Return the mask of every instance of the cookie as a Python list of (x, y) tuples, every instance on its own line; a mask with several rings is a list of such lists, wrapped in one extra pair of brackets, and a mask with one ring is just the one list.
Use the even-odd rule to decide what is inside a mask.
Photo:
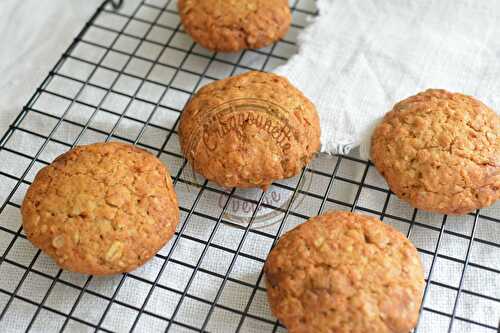
[(372, 138), (371, 157), (377, 169), (385, 178), (391, 190), (401, 199), (408, 202), (414, 207), (428, 211), (455, 215), (467, 213), (492, 204), (500, 198), (500, 117), (484, 104), (472, 97), (443, 90), (428, 90), (397, 103), (375, 130)]
[(96, 275), (106, 275), (131, 271), (144, 263), (158, 252), (173, 235), (179, 220), (179, 211), (176, 196), (168, 170), (155, 156), (131, 145), (119, 143), (99, 143), (75, 148), (61, 155), (49, 165), (40, 170), (28, 190), (21, 208), (24, 231), (31, 242), (55, 260), (61, 268), (75, 272)]
[(234, 52), (249, 48), (260, 48), (270, 45), (284, 36), (287, 32), (291, 23), (291, 14), (287, 0), (248, 0), (244, 1), (238, 0), (178, 0), (178, 6), (179, 12), (184, 28), (192, 37), (198, 43), (209, 50), (227, 52)]
[(423, 294), (424, 280), (423, 268), (416, 249), (405, 236), (393, 228), (372, 217), (340, 211), (327, 213), (313, 218), (285, 234), (270, 253), (264, 266), (268, 298), (273, 314), (293, 333), (311, 332), (392, 333), (408, 333), (416, 324)]
[(320, 146), (320, 135), (319, 118), (314, 106), (300, 91), (295, 88), (284, 78), (274, 74), (252, 71), (244, 74), (211, 83), (203, 87), (188, 103), (185, 107), (180, 120), (179, 131), (180, 142), (184, 155), (194, 169), (210, 180), (224, 187), (239, 187), (243, 188), (258, 187), (265, 189), (275, 180), (291, 177), (297, 174), (311, 159)]

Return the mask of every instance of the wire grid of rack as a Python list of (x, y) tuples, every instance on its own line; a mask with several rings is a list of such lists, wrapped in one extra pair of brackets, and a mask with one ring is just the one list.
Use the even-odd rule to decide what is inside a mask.
[[(285, 39), (268, 48), (229, 55), (211, 53), (194, 44), (180, 27), (175, 0), (127, 0), (123, 4), (104, 1), (54, 67), (0, 141), (0, 326), (15, 331), (101, 331), (105, 332), (122, 331), (151, 332), (158, 331), (277, 332), (286, 330), (272, 315), (267, 304), (262, 269), (267, 254), (281, 234), (324, 210), (337, 209), (356, 211), (376, 216), (405, 233), (417, 245), (426, 269), (426, 285), (420, 319), (415, 331), (424, 332), (497, 332), (500, 313), (500, 291), (490, 289), (500, 280), (500, 217), (494, 215), (494, 209), (484, 209), (461, 219), (417, 211), (400, 202), (390, 191), (370, 163), (351, 155), (319, 156), (298, 177), (273, 184), (270, 192), (279, 199), (274, 200), (263, 193), (224, 189), (193, 175), (180, 153), (176, 128), (183, 105), (193, 92), (205, 83), (247, 70), (269, 70), (286, 61), (296, 50), (296, 35), (316, 13), (314, 0), (293, 0), (290, 4), (293, 11), (293, 25)], [(100, 278), (61, 271), (42, 253), (31, 246), (22, 231), (19, 210), (24, 193), (37, 171), (59, 154), (76, 145), (104, 140), (119, 140), (135, 144), (154, 153), (170, 167), (180, 202), (181, 221), (175, 236), (143, 269), (116, 277)]]

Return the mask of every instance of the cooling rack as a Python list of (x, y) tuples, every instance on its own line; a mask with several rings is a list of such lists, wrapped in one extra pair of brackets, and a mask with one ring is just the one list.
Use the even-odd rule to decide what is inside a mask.
[[(500, 218), (497, 205), (460, 218), (420, 212), (399, 201), (389, 190), (370, 162), (359, 159), (356, 154), (318, 157), (295, 178), (274, 183), (269, 191), (223, 189), (193, 173), (180, 153), (176, 128), (183, 105), (197, 88), (211, 81), (249, 70), (270, 70), (283, 63), (296, 52), (296, 36), (317, 13), (313, 0), (294, 0), (290, 2), (293, 13), (293, 24), (286, 38), (270, 47), (228, 55), (208, 52), (192, 42), (180, 25), (175, 0), (128, 0), (103, 2), (53, 68), (0, 141), (0, 331), (67, 332), (153, 332), (160, 331), (183, 332), (200, 331), (223, 332), (283, 332), (287, 330), (272, 316), (267, 303), (262, 268), (267, 254), (280, 235), (318, 213), (333, 209), (356, 211), (375, 216), (406, 234), (419, 249), (426, 271), (426, 285), (420, 319), (415, 332), (497, 332), (500, 312)], [(59, 270), (47, 256), (31, 246), (22, 230), (19, 208), (26, 189), (39, 169), (49, 163), (54, 157), (76, 145), (106, 140), (117, 140), (135, 144), (154, 153), (170, 167), (181, 207), (181, 222), (173, 239), (146, 266), (128, 274), (106, 278), (81, 275)]]

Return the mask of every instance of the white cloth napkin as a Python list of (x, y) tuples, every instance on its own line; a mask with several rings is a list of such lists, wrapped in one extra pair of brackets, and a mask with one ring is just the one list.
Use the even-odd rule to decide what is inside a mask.
[[(317, 0), (320, 16), (299, 37), (299, 53), (275, 71), (287, 77), (315, 103), (320, 114), (322, 133), (322, 151), (329, 153), (346, 153), (352, 148), (369, 141), (374, 125), (397, 101), (428, 88), (439, 88), (474, 95), (498, 112), (500, 107), (500, 2), (496, 0), (400, 0), (396, 1), (334, 0)], [(369, 157), (369, 145), (363, 144), (360, 151), (365, 159)]]

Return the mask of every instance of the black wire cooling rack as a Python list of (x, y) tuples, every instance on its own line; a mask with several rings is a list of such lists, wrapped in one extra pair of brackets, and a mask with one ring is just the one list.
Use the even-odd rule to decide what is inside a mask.
[[(267, 332), (286, 331), (271, 314), (266, 299), (262, 267), (268, 252), (280, 235), (294, 226), (323, 211), (333, 209), (357, 211), (376, 216), (405, 233), (419, 249), (426, 271), (424, 303), (416, 332), (496, 332), (500, 315), (500, 219), (498, 205), (460, 218), (425, 213), (412, 209), (394, 196), (370, 163), (352, 155), (320, 156), (293, 179), (275, 183), (268, 192), (223, 189), (193, 174), (180, 153), (176, 128), (183, 105), (194, 91), (205, 83), (247, 70), (269, 70), (285, 62), (296, 50), (296, 35), (316, 13), (314, 1), (292, 0), (293, 24), (286, 38), (271, 47), (228, 55), (209, 52), (194, 44), (180, 27), (175, 0), (128, 0), (123, 2), (104, 1), (53, 68), (0, 141), (0, 331), (70, 332), (115, 331), (154, 332), (158, 331)], [(22, 230), (19, 207), (27, 187), (37, 171), (59, 154), (76, 145), (105, 140), (119, 140), (135, 144), (154, 153), (170, 167), (180, 202), (182, 217), (176, 236), (145, 267), (124, 275), (104, 278), (80, 275), (59, 270), (50, 259), (29, 244)]]

